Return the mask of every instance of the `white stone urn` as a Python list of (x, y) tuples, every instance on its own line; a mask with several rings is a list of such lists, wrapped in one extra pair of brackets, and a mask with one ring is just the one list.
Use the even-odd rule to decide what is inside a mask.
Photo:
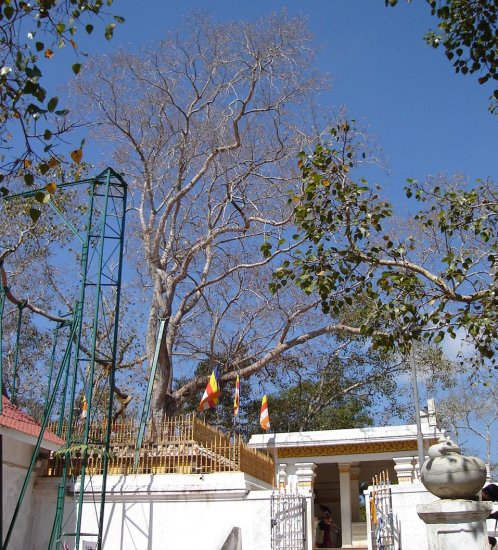
[(462, 499), (475, 500), (486, 479), (486, 468), (484, 463), (480, 458), (462, 456), (459, 446), (449, 439), (440, 439), (437, 444), (431, 446), (428, 451), (429, 460), (425, 461), (421, 470), (421, 481), (429, 492), (442, 499)]

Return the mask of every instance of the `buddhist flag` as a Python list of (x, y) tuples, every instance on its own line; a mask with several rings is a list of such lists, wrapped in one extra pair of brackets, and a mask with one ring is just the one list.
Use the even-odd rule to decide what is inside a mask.
[(370, 494), (370, 503), (369, 501), (370, 507), (370, 520), (372, 528), (374, 528), (377, 524), (377, 516), (375, 502), (375, 491), (372, 491), (374, 492)]
[(239, 411), (240, 403), (240, 379), (238, 374), (237, 374), (235, 386), (235, 390), (233, 408), (233, 412), (234, 416), (237, 416)]
[(207, 409), (216, 407), (219, 401), (220, 392), (220, 388), (218, 380), (218, 368), (216, 367), (213, 371), (211, 375), (202, 398), (200, 403), (199, 408), (202, 411)]
[(265, 394), (262, 399), (260, 418), (260, 424), (263, 429), (266, 430), (270, 429), (270, 423), (268, 409), (267, 397)]
[(88, 403), (85, 395), (83, 398), (82, 408), (80, 416), (80, 420), (83, 421), (87, 416)]

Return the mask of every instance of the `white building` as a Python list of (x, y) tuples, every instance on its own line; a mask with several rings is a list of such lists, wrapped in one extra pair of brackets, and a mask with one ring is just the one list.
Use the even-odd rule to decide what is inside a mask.
[[(171, 443), (171, 431), (167, 442), (150, 444), (142, 449), (140, 472), (132, 473), (129, 444), (118, 438), (115, 442), (114, 454), (107, 479), (102, 548), (112, 550), (273, 550), (313, 550), (315, 542), (317, 519), (327, 507), (340, 528), (343, 548), (370, 548), (377, 534), (370, 534), (369, 506), (361, 510), (372, 491), (362, 491), (376, 475), (380, 481), (387, 477), (393, 484), (386, 489), (381, 483), (376, 489), (376, 503), (379, 496), (386, 496), (392, 513), (395, 542), (393, 548), (425, 550), (425, 526), (415, 513), (415, 504), (435, 499), (418, 483), (417, 434), (415, 425), (279, 434), (256, 435), (251, 438), (248, 449), (234, 444), (208, 427), (194, 425), (194, 431), (177, 443)], [(60, 483), (56, 462), (52, 459), (44, 477), (36, 475), (30, 484), (28, 507), (15, 530), (16, 543), (9, 544), (9, 549), (46, 550), (56, 510), (57, 488)], [(103, 479), (97, 462), (89, 464), (83, 501), (80, 548), (94, 548), (98, 529), (98, 507)], [(10, 501), (3, 514), (5, 532), (30, 455), (27, 447), (20, 458), (4, 458), (4, 476), (9, 478), (8, 486), (4, 486), (4, 500)], [(81, 488), (78, 482), (67, 484), (62, 534), (59, 549), (65, 544), (73, 550), (76, 515), (75, 502)], [(442, 434), (423, 418), (422, 427), (424, 448), (434, 443)], [(25, 435), (20, 432), (9, 436), (20, 446)], [(59, 445), (49, 441), (43, 445), (45, 453)], [(268, 451), (274, 461), (255, 450)], [(36, 438), (31, 435), (31, 449)]]
[[(436, 498), (429, 494), (419, 482), (419, 473), (416, 424), (399, 426), (373, 427), (355, 429), (254, 435), (249, 442), (250, 447), (267, 450), (273, 454), (276, 469), (275, 473), (279, 490), (289, 492), (309, 492), (309, 518), (321, 517), (323, 508), (329, 509), (333, 520), (340, 528), (342, 547), (368, 547), (370, 536), (369, 505), (361, 515), (361, 505), (366, 500), (362, 487), (371, 486), (373, 478), (382, 474), (393, 483), (390, 490), (393, 513), (403, 525), (398, 525), (397, 536), (403, 537), (403, 549), (423, 550), (425, 538), (425, 526), (416, 514), (415, 507), (417, 503), (430, 502)], [(444, 434), (435, 427), (435, 423), (425, 415), (421, 420), (424, 451)], [(308, 541), (317, 533), (312, 520), (308, 521)], [(414, 539), (412, 527), (421, 533), (422, 542)]]

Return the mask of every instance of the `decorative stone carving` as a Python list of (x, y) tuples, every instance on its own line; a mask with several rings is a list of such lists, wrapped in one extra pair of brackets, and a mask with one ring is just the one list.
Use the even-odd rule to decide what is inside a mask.
[(431, 446), (428, 451), (429, 459), (423, 465), (421, 471), (421, 481), (428, 491), (442, 499), (464, 499), (475, 500), (477, 494), (484, 484), (486, 477), (486, 468), (484, 462), (476, 457), (468, 457), (462, 456), (459, 446), (449, 439), (442, 439), (436, 444)]
[(413, 483), (415, 478), (414, 465), (414, 457), (394, 457), (395, 464), (394, 469), (396, 473), (398, 482), (400, 484)]

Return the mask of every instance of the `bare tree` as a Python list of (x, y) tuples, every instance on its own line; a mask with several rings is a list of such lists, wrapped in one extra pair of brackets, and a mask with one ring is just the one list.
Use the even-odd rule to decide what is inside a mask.
[[(268, 291), (274, 254), (260, 255), (268, 239), (282, 238), (290, 226), (289, 190), (300, 185), (295, 172), (296, 154), (311, 138), (307, 135), (310, 101), (326, 82), (311, 68), (314, 54), (309, 33), (303, 23), (281, 13), (256, 22), (215, 25), (203, 16), (192, 16), (187, 27), (150, 48), (134, 54), (122, 51), (113, 56), (95, 60), (78, 78), (75, 87), (87, 118), (92, 116), (100, 139), (113, 144), (116, 162), (130, 184), (137, 216), (135, 237), (138, 270), (149, 293), (150, 306), (146, 335), (146, 354), (150, 362), (154, 352), (159, 319), (166, 318), (166, 328), (160, 351), (154, 398), (157, 410), (167, 414), (175, 410), (177, 402), (206, 384), (206, 378), (193, 376), (196, 362), (242, 346), (248, 350), (241, 373), (244, 378), (260, 370), (283, 352), (324, 334), (344, 331), (359, 335), (358, 329), (332, 324), (316, 312), (317, 302), (290, 288), (276, 296)], [(221, 374), (224, 381), (235, 379), (237, 364), (232, 364)], [(190, 376), (190, 380), (173, 392), (173, 377)]]
[(473, 385), (469, 383), (467, 387), (459, 387), (458, 392), (452, 392), (438, 404), (438, 409), (443, 425), (452, 431), (456, 439), (461, 441), (465, 445), (469, 444), (466, 436), (472, 436), (484, 444), (486, 453), (485, 460), (489, 475), (496, 466), (496, 458), (492, 451), (496, 446), (492, 447), (492, 434), (494, 430), (494, 426), (498, 420), (498, 390), (496, 386), (496, 377), (491, 377), (491, 382), (485, 386), (481, 383)]

